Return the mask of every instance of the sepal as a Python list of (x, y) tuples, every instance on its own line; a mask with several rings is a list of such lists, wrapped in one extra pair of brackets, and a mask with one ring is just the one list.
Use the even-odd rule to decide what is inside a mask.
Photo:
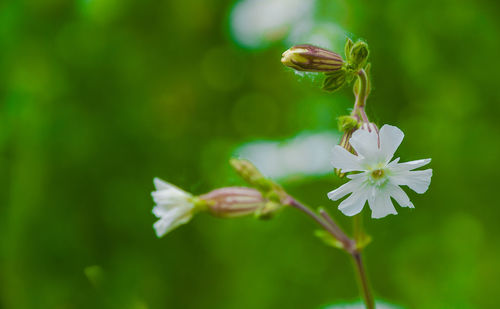
[(346, 84), (347, 79), (347, 72), (344, 70), (340, 70), (332, 73), (325, 74), (325, 80), (324, 78), (322, 89), (326, 91), (332, 92), (336, 91), (340, 89)]

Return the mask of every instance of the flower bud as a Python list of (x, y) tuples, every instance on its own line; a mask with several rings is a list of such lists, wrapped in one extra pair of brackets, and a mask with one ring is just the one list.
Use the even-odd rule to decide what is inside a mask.
[(211, 214), (218, 217), (227, 218), (237, 217), (252, 214), (258, 214), (266, 207), (267, 201), (258, 190), (250, 188), (240, 187), (228, 187), (214, 190), (198, 197), (207, 203), (208, 209)]
[(272, 212), (277, 208), (268, 203), (274, 203), (278, 205), (286, 204), (288, 196), (287, 194), (281, 186), (269, 179), (263, 176), (260, 172), (252, 163), (247, 160), (232, 158), (229, 162), (242, 179), (246, 181), (249, 185), (260, 191), (268, 202), (265, 207), (256, 213), (257, 217), (266, 216), (268, 212)]
[(360, 123), (359, 123), (357, 118), (353, 116), (349, 115), (345, 115), (347, 116), (342, 116), (338, 117), (338, 127), (339, 131), (344, 132), (345, 132), (357, 129), (360, 127)]
[(331, 51), (311, 45), (303, 44), (305, 45), (297, 45), (290, 48), (282, 54), (281, 62), (285, 65), (299, 71), (316, 72), (331, 72), (340, 70), (345, 62), (340, 55)]
[(266, 179), (254, 165), (250, 162), (248, 160), (232, 158), (230, 161), (230, 163), (233, 168), (239, 175), (245, 181), (252, 186), (262, 191), (267, 191), (271, 190), (272, 186), (272, 182)]
[(350, 62), (350, 64), (356, 69), (354, 70), (358, 70), (362, 68), (366, 65), (368, 59), (369, 53), (368, 45), (365, 42), (361, 41), (357, 41), (351, 49), (349, 58)]

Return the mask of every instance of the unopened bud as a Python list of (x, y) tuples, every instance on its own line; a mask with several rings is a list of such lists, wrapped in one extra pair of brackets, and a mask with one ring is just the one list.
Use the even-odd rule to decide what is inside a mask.
[(345, 62), (340, 55), (336, 53), (316, 46), (304, 44), (305, 45), (297, 45), (290, 48), (282, 54), (281, 62), (285, 65), (299, 71), (316, 72), (331, 72), (340, 70)]
[(198, 197), (207, 202), (207, 208), (211, 214), (218, 217), (229, 218), (242, 216), (260, 213), (265, 208), (267, 201), (258, 190), (250, 188), (240, 187), (228, 187), (214, 190)]
[(359, 128), (360, 124), (355, 116), (347, 115), (346, 116), (342, 116), (338, 117), (338, 127), (339, 131), (344, 132), (350, 131)]
[(232, 158), (230, 161), (230, 163), (233, 168), (239, 175), (245, 181), (252, 186), (255, 187), (261, 191), (269, 191), (272, 187), (272, 182), (265, 178), (255, 166), (248, 160)]
[[(266, 200), (267, 201), (279, 204), (285, 204), (288, 196), (281, 186), (269, 179), (263, 176), (257, 168), (250, 162), (248, 160), (232, 158), (229, 162), (242, 179), (246, 181), (249, 185), (261, 192)], [(261, 216), (257, 214), (259, 217)]]
[(365, 67), (366, 64), (368, 59), (369, 53), (368, 45), (364, 42), (363, 41), (359, 41), (355, 43), (350, 52), (349, 61), (350, 59), (350, 65), (351, 65), (357, 70), (361, 69), (361, 68)]

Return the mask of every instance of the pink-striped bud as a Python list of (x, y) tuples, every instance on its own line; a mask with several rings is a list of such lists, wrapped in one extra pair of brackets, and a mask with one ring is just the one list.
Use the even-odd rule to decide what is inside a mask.
[(226, 187), (211, 191), (203, 195), (199, 196), (199, 198), (207, 202), (208, 209), (212, 215), (219, 217), (228, 218), (242, 216), (257, 213), (265, 207), (267, 201), (258, 190), (244, 187)]
[(341, 70), (344, 63), (344, 61), (340, 55), (334, 52), (318, 47), (311, 45), (304, 44), (293, 46), (282, 54), (281, 62), (285, 65), (299, 71), (316, 72), (333, 72)]

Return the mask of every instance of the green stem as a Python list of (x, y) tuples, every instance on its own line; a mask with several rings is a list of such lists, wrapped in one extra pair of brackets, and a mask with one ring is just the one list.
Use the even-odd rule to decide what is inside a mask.
[(361, 252), (357, 245), (357, 241), (361, 240), (363, 236), (363, 230), (361, 224), (361, 215), (354, 216), (354, 240), (348, 237), (344, 232), (324, 210), (320, 210), (321, 217), (318, 215), (308, 207), (299, 202), (289, 195), (287, 198), (286, 204), (295, 208), (305, 213), (319, 224), (336, 239), (342, 242), (344, 250), (352, 256), (362, 296), (367, 309), (374, 309), (375, 307), (374, 300), (366, 273), (366, 271), (362, 261)]
[(361, 212), (353, 217), (353, 232), (355, 241), (359, 243), (362, 239), (364, 235), (363, 226), (363, 220)]
[(362, 69), (357, 73), (360, 84), (360, 86), (357, 94), (356, 95), (356, 99), (354, 108), (352, 114), (353, 115), (359, 114), (364, 122), (368, 123), (369, 121), (364, 109), (365, 107), (366, 101), (369, 94), (369, 83), (368, 78), (366, 72)]
[[(336, 225), (334, 221), (330, 218), (325, 220), (309, 208), (296, 200), (292, 197), (288, 195), (288, 200), (286, 204), (298, 209), (306, 214), (314, 220), (319, 224), (336, 239), (342, 243), (344, 248), (347, 252), (352, 253), (355, 247), (354, 241), (349, 238), (342, 230), (341, 228)], [(320, 212), (324, 218), (326, 213), (326, 212)]]
[[(354, 261), (354, 265), (355, 269), (358, 279), (358, 283), (367, 309), (371, 309), (375, 308), (374, 301), (370, 285), (362, 259), (361, 254), (361, 250), (358, 246), (355, 251), (351, 255)], [(354, 239), (357, 245), (363, 242), (365, 237), (364, 232), (362, 219), (363, 219), (361, 212), (353, 217), (353, 225)]]
[(374, 299), (371, 290), (364, 265), (362, 259), (360, 250), (355, 250), (351, 255), (354, 261), (354, 265), (358, 279), (359, 286), (367, 309), (374, 309), (375, 307)]

